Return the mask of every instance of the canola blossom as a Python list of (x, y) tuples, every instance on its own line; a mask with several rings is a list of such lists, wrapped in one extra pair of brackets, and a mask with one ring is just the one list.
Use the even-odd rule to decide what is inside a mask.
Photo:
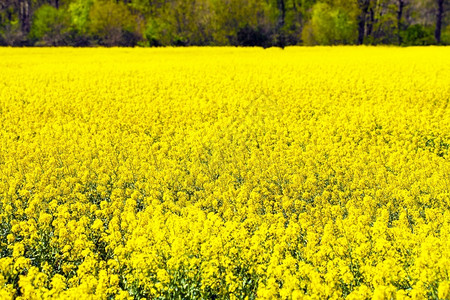
[(222, 48), (102, 49), (41, 48), (29, 49), (0, 48), (0, 299), (425, 299), (450, 299), (450, 48), (329, 47), (270, 49)]

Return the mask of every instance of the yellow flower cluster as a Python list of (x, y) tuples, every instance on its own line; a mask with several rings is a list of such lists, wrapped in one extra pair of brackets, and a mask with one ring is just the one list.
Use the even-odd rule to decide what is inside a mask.
[(450, 299), (450, 48), (293, 47), (284, 49), (220, 48), (112, 49), (0, 49), (0, 299), (230, 299)]

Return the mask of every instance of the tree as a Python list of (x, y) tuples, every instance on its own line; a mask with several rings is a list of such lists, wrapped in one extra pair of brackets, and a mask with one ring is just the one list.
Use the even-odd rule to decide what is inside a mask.
[(349, 44), (354, 43), (357, 32), (356, 23), (350, 11), (344, 7), (336, 6), (333, 7), (326, 3), (319, 2), (312, 8), (312, 15), (309, 23), (305, 27), (302, 33), (302, 37), (305, 43), (309, 45), (326, 45)]
[(286, 1), (284, 0), (277, 0), (277, 6), (279, 11), (279, 15), (277, 25), (277, 39), (276, 43), (278, 47), (284, 48), (286, 43), (283, 29), (284, 29), (285, 24), (286, 12)]
[(139, 13), (146, 19), (151, 18), (155, 18), (159, 17), (163, 14), (165, 13), (166, 9), (170, 3), (169, 2), (171, 1), (167, 0), (134, 0), (132, 1), (128, 1), (127, 5), (133, 9), (134, 11)]
[(405, 35), (404, 31), (408, 28), (411, 11), (411, 1), (405, 0), (378, 0), (376, 1), (371, 1), (369, 7), (366, 22), (366, 26), (364, 42), (370, 44), (403, 44), (403, 38)]
[(64, 9), (56, 9), (55, 7), (48, 5), (43, 5), (34, 13), (30, 36), (32, 39), (37, 41), (37, 45), (50, 46), (59, 46), (68, 44), (70, 21), (70, 16)]
[(444, 13), (444, 0), (436, 0), (437, 2), (437, 11), (436, 18), (435, 37), (436, 43), (439, 44), (441, 43), (441, 37), (442, 21)]
[(277, 8), (274, 9), (271, 2), (256, 0), (219, 0), (214, 2), (214, 37), (216, 44), (223, 45), (261, 46), (266, 47), (273, 44), (272, 36), (275, 31), (278, 18)]
[(442, 0), (184, 0), (0, 0), (0, 45), (59, 45), (63, 44), (81, 46), (96, 44), (108, 46), (132, 46), (137, 44), (153, 46), (164, 45), (207, 45), (280, 46), (300, 44), (391, 44), (414, 45), (450, 43), (450, 21), (446, 16), (448, 1)]
[(94, 3), (94, 0), (76, 0), (69, 4), (68, 10), (71, 16), (71, 22), (73, 27), (77, 32), (79, 34), (83, 35), (87, 35), (89, 30), (89, 19), (90, 11)]
[(398, 5), (397, 16), (397, 34), (398, 44), (400, 45), (402, 41), (401, 40), (401, 31), (402, 23), (403, 11), (405, 4), (405, 0), (397, 0)]
[(358, 38), (357, 43), (360, 45), (364, 43), (365, 32), (366, 18), (367, 14), (369, 10), (370, 2), (370, 0), (357, 0), (358, 8), (359, 6), (360, 12), (358, 18)]
[(89, 17), (90, 21), (90, 30), (94, 37), (98, 40), (99, 44), (106, 46), (135, 46), (139, 40), (141, 35), (138, 33), (137, 22), (136, 18), (133, 16), (124, 3), (120, 2), (119, 3), (105, 0), (99, 0), (94, 2), (90, 11)]
[(184, 45), (208, 45), (212, 43), (213, 37), (211, 22), (212, 22), (211, 8), (210, 1), (204, 0), (198, 0), (188, 1), (178, 0), (172, 2), (171, 10), (171, 18), (172, 22), (175, 26), (176, 39), (175, 44)]
[(31, 0), (18, 0), (19, 12), (19, 18), (21, 26), (21, 29), (23, 33), (28, 34), (30, 30), (31, 26)]

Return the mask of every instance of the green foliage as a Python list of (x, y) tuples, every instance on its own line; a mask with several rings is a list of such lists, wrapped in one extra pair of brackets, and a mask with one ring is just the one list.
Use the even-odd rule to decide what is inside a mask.
[(36, 45), (45, 46), (57, 46), (66, 45), (69, 34), (70, 26), (70, 16), (64, 9), (57, 9), (49, 5), (43, 5), (35, 12), (30, 33), (31, 39), (36, 41)]
[[(29, 15), (23, 15), (22, 1), (6, 0), (0, 3), (0, 45), (22, 46), (27, 45), (62, 45), (85, 46), (92, 45), (115, 46), (170, 46), (213, 45), (258, 46), (263, 47), (293, 45), (321, 45), (354, 44), (358, 39), (359, 21), (364, 20), (363, 43), (368, 44), (384, 44), (423, 45), (434, 44), (434, 32), (436, 24), (435, 0), (405, 0), (402, 16), (399, 23), (397, 17), (399, 4), (398, 0), (367, 0), (367, 10), (363, 11), (360, 4), (362, 0), (198, 0), (190, 1), (178, 0), (30, 0), (31, 9), (27, 10)], [(450, 29), (445, 27), (449, 21), (448, 6), (445, 6), (442, 34), (442, 44), (450, 44)], [(31, 32), (29, 34), (29, 21), (32, 20)]]
[[(5, 1), (0, 1), (0, 46), (24, 46), (28, 44), (26, 34), (22, 31), (21, 24), (18, 13), (17, 8), (11, 5), (3, 4), (9, 2)], [(15, 3), (11, 1), (10, 3)]]
[(174, 42), (175, 45), (209, 45), (212, 41), (211, 12), (211, 7), (208, 0), (198, 0), (196, 1), (175, 1), (171, 7), (167, 21), (174, 25), (175, 29)]
[(176, 2), (172, 3), (169, 9), (159, 17), (149, 17), (144, 35), (148, 45), (153, 46), (166, 46), (171, 45), (175, 46), (198, 45), (208, 45), (212, 44), (213, 38), (213, 32), (211, 13), (211, 8), (208, 0), (202, 0), (193, 2)]
[(121, 2), (110, 1), (106, 0), (99, 0), (94, 2), (90, 11), (89, 17), (90, 21), (90, 30), (94, 38), (96, 38), (100, 45), (109, 46), (135, 46), (139, 40), (139, 35), (138, 31), (137, 20), (135, 16), (133, 16), (125, 4)]
[(448, 26), (444, 28), (443, 33), (442, 31), (441, 41), (443, 45), (450, 45), (450, 25), (448, 25)]
[(380, 1), (383, 4), (378, 7), (372, 7), (376, 10), (375, 16), (376, 20), (372, 25), (373, 27), (371, 35), (365, 37), (365, 44), (398, 44), (398, 38), (397, 13), (397, 8), (396, 4), (391, 3), (387, 0)]
[(302, 28), (305, 22), (304, 21), (308, 18), (308, 14), (312, 6), (312, 0), (301, 0), (303, 1), (295, 0), (286, 0), (286, 12), (285, 16), (284, 25), (280, 30), (279, 34), (284, 38), (287, 45), (293, 45), (298, 44), (301, 37)]
[(148, 46), (165, 46), (170, 45), (174, 38), (173, 27), (167, 22), (163, 20), (155, 19), (150, 18), (147, 23), (147, 26), (144, 33), (144, 37), (146, 41)]
[[(273, 42), (271, 36), (274, 32), (278, 15), (277, 8), (275, 3), (255, 0), (237, 0), (219, 1), (213, 1), (215, 18), (214, 27), (214, 39), (218, 45), (252, 45), (264, 46)], [(255, 38), (255, 40), (250, 39)]]
[(24, 36), (20, 28), (20, 23), (16, 20), (11, 21), (13, 22), (5, 22), (0, 28), (0, 46), (20, 46), (23, 44)]
[(165, 13), (166, 5), (171, 2), (170, 1), (164, 0), (135, 0), (131, 1), (126, 1), (127, 5), (134, 11), (139, 12), (145, 18), (152, 18), (161, 16)]
[(304, 43), (308, 45), (326, 45), (349, 44), (353, 44), (356, 38), (356, 20), (352, 18), (349, 12), (340, 7), (332, 7), (326, 3), (318, 2), (312, 9), (312, 14), (311, 19), (304, 29), (303, 28), (302, 36)]
[(93, 0), (76, 0), (70, 4), (68, 10), (71, 17), (71, 21), (72, 25), (77, 32), (79, 34), (83, 35), (87, 35), (89, 31), (89, 16), (91, 8), (94, 2)]
[(429, 45), (434, 43), (434, 35), (433, 28), (424, 26), (419, 24), (416, 24), (409, 27), (403, 32), (402, 36), (403, 44), (408, 46), (412, 46)]

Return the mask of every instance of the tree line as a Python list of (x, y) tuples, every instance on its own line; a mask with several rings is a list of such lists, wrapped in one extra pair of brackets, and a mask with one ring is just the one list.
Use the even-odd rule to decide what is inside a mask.
[(263, 46), (261, 47), (296, 45), (380, 44), (415, 45), (450, 44), (450, 0), (0, 0), (0, 45), (9, 46), (170, 46), (208, 45)]

